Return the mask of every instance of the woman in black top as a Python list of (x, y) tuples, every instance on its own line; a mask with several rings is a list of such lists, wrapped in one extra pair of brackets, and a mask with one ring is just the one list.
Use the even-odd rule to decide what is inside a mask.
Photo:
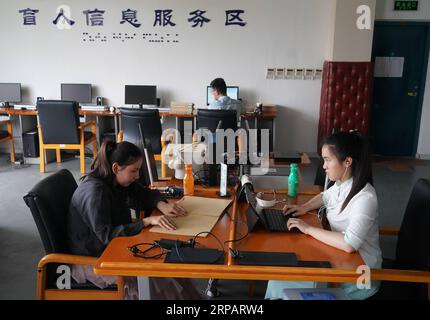
[[(167, 203), (159, 192), (143, 186), (138, 182), (139, 176), (139, 171), (143, 161), (141, 150), (133, 144), (128, 142), (117, 143), (112, 141), (105, 141), (102, 146), (91, 166), (92, 171), (84, 177), (73, 195), (69, 210), (68, 221), (68, 230), (69, 248), (73, 254), (99, 257), (111, 240), (116, 237), (137, 235), (144, 227), (151, 225), (158, 225), (165, 229), (172, 230), (176, 229), (176, 225), (172, 217), (186, 215), (185, 209), (176, 204)], [(95, 276), (90, 266), (73, 266), (72, 275), (76, 281), (81, 282), (89, 281), (102, 288), (116, 282), (116, 277)], [(130, 208), (144, 209), (146, 217), (135, 222), (131, 220)], [(132, 282), (126, 281), (126, 293), (136, 299), (137, 289), (135, 278)], [(164, 214), (159, 216), (149, 216), (155, 207)], [(163, 286), (172, 284), (181, 291), (181, 283), (170, 283), (163, 280)], [(157, 284), (156, 280), (152, 279), (151, 287), (159, 288), (163, 287)], [(195, 296), (185, 296), (190, 299)], [(181, 298), (180, 294), (174, 298)], [(173, 278), (169, 282), (175, 282)], [(189, 282), (184, 285), (189, 286)]]

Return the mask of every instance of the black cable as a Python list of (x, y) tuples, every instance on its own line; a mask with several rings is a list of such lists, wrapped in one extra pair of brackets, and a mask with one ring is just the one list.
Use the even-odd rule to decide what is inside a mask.
[[(208, 231), (204, 231), (196, 234), (190, 242), (190, 244), (194, 249), (195, 244), (199, 243), (196, 240), (197, 237), (202, 234), (206, 234), (210, 235), (215, 238), (220, 245), (220, 248), (221, 246), (220, 255), (213, 261), (209, 263), (216, 263), (222, 256), (225, 253), (223, 244), (222, 243), (219, 239), (219, 238), (215, 236), (212, 232)], [(185, 262), (179, 251), (178, 242), (176, 242), (175, 245), (175, 249), (176, 253), (181, 261), (184, 262)]]
[[(245, 235), (241, 237), (238, 239), (229, 240), (224, 242), (224, 245), (228, 243), (234, 243), (239, 242), (246, 238), (249, 234), (249, 230), (248, 230)], [(245, 223), (241, 221), (244, 225)]]
[[(156, 259), (160, 258), (165, 254), (169, 252), (169, 250), (167, 250), (161, 247), (157, 242), (152, 242), (154, 243), (139, 243), (132, 246), (126, 248), (132, 253), (133, 256), (142, 258), (146, 259), (150, 259), (152, 258)], [(155, 248), (160, 248), (162, 252), (160, 253), (149, 256), (146, 256), (145, 254)], [(149, 245), (150, 247), (142, 251), (137, 247), (142, 245)]]

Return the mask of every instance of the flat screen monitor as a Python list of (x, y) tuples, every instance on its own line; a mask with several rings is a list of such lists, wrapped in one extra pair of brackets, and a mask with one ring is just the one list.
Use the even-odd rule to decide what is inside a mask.
[(4, 102), (6, 106), (10, 102), (16, 103), (21, 102), (21, 84), (19, 83), (0, 83), (0, 102)]
[(157, 105), (156, 90), (156, 85), (125, 85), (125, 104), (142, 106), (143, 105), (150, 105), (154, 106)]
[[(239, 87), (237, 86), (228, 86), (227, 89), (227, 96), (228, 96), (233, 99), (238, 100), (239, 98)], [(213, 102), (212, 88), (211, 86), (207, 86), (207, 105), (210, 105), (211, 102)]]
[(91, 84), (68, 84), (65, 83), (61, 84), (61, 100), (70, 101), (76, 101), (79, 103), (92, 103), (92, 88)]

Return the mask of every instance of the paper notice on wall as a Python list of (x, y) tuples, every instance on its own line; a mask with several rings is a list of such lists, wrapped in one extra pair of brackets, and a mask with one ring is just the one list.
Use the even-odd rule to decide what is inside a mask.
[(374, 77), (391, 78), (403, 78), (404, 61), (404, 57), (375, 57), (375, 64)]

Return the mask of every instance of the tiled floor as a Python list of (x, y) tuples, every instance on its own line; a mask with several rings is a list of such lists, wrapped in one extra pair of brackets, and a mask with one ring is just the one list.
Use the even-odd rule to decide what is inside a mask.
[[(66, 168), (72, 171), (76, 179), (80, 177), (78, 159), (67, 160), (60, 165), (54, 163), (47, 166), (47, 173), (42, 176), (39, 172), (39, 167), (34, 165), (14, 168), (6, 161), (7, 156), (1, 153), (0, 158), (0, 299), (34, 299), (36, 287), (36, 265), (40, 258), (45, 254), (35, 225), (30, 212), (22, 198), (31, 187), (44, 177), (61, 168)], [(395, 160), (387, 161), (380, 160), (374, 163), (374, 181), (379, 201), (380, 225), (389, 226), (399, 226), (412, 188), (417, 179), (422, 177), (430, 179), (430, 163), (422, 161), (399, 161)], [(239, 298), (246, 298), (248, 293), (248, 281), (225, 281), (221, 280), (218, 289), (223, 293), (222, 298), (228, 299)], [(396, 239), (384, 238), (380, 239), (384, 256), (393, 257)], [(305, 183), (313, 183), (316, 167), (314, 160), (312, 167), (306, 169), (303, 173)], [(261, 299), (264, 295), (266, 282), (262, 281), (256, 282), (255, 297)], [(205, 281), (199, 280), (197, 285), (203, 289)], [(91, 161), (87, 159), (88, 166)]]

